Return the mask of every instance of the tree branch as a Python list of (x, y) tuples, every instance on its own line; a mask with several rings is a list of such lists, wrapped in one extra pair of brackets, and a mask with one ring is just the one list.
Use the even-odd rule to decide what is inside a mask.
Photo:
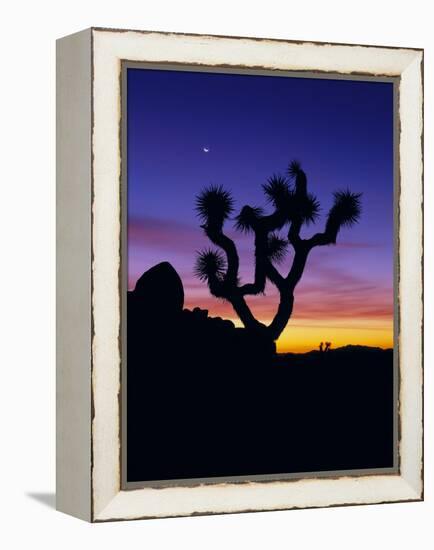
[(300, 280), (303, 274), (310, 249), (305, 246), (300, 246), (296, 251), (290, 271), (286, 279), (287, 287), (292, 293)]
[(335, 244), (336, 240), (336, 236), (331, 235), (326, 232), (317, 233), (310, 238), (305, 241), (307, 247), (310, 249), (314, 248), (316, 246), (324, 246), (332, 244)]
[(293, 219), (290, 225), (290, 228), (288, 232), (288, 240), (291, 244), (296, 251), (301, 245), (302, 241), (300, 237), (300, 233), (302, 225), (302, 221), (301, 216), (297, 218)]
[(225, 252), (227, 260), (227, 266), (226, 273), (224, 277), (224, 282), (228, 285), (236, 288), (238, 283), (239, 259), (235, 244), (232, 239), (231, 239), (224, 234), (221, 227), (213, 227), (209, 225), (204, 225), (203, 228), (208, 237), (215, 245), (220, 247)]
[(242, 322), (246, 328), (253, 330), (262, 330), (266, 329), (265, 325), (257, 320), (255, 318), (252, 313), (243, 296), (238, 293), (234, 294), (236, 295), (230, 297), (229, 300), (232, 306)]
[(254, 282), (245, 284), (239, 288), (240, 292), (243, 296), (248, 295), (256, 295), (261, 293), (264, 291), (266, 282), (266, 264), (265, 266), (267, 239), (268, 235), (259, 229), (255, 229), (255, 269)]

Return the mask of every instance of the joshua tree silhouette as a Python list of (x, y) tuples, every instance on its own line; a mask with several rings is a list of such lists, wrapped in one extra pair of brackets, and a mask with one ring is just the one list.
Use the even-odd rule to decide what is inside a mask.
[[(350, 226), (357, 222), (361, 213), (360, 194), (346, 190), (334, 192), (334, 203), (329, 212), (324, 230), (307, 239), (300, 238), (301, 226), (315, 223), (321, 207), (316, 197), (307, 191), (307, 178), (298, 161), (292, 161), (288, 169), (288, 177), (273, 175), (263, 186), (264, 193), (274, 212), (266, 214), (262, 208), (245, 205), (235, 219), (235, 228), (239, 231), (254, 234), (255, 260), (254, 282), (240, 285), (239, 274), (239, 257), (234, 241), (224, 233), (223, 226), (235, 209), (232, 194), (221, 186), (208, 186), (196, 198), (196, 210), (203, 223), (201, 226), (210, 241), (225, 253), (212, 249), (205, 249), (198, 253), (194, 272), (201, 280), (206, 281), (212, 295), (229, 301), (244, 325), (249, 330), (263, 333), (273, 340), (277, 339), (287, 324), (291, 316), (294, 302), (294, 291), (303, 274), (309, 253), (314, 247), (335, 244), (340, 228)], [(278, 288), (280, 298), (278, 308), (274, 318), (268, 326), (256, 320), (244, 298), (249, 295), (256, 295), (264, 292), (267, 279)], [(282, 275), (275, 266), (285, 258), (289, 244), (295, 252), (291, 267), (286, 275)], [(284, 239), (277, 232), (284, 228), (288, 231)]]

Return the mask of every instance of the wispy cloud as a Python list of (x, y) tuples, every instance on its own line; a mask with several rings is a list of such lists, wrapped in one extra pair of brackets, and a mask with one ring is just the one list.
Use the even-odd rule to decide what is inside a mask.
[(200, 246), (201, 238), (201, 234), (197, 228), (181, 222), (169, 221), (158, 218), (146, 218), (134, 219), (129, 219), (128, 226), (128, 243), (129, 249), (145, 248), (176, 249), (178, 253), (186, 249), (190, 250), (192, 246), (196, 245)]
[(353, 242), (349, 241), (345, 242), (339, 242), (335, 245), (337, 249), (343, 248), (360, 249), (376, 249), (388, 247), (389, 246), (385, 243), (362, 242)]

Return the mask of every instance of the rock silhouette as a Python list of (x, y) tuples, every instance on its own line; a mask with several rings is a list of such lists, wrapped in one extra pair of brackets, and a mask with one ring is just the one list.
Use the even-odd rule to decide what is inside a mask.
[(153, 267), (144, 273), (137, 281), (134, 291), (134, 296), (136, 300), (142, 302), (147, 309), (154, 315), (165, 317), (175, 315), (183, 309), (184, 301), (184, 291), (182, 282), (180, 277), (171, 264), (167, 262), (163, 262)]
[(357, 346), (305, 354), (276, 354), (274, 343), (267, 337), (242, 328), (236, 328), (231, 321), (210, 317), (207, 311), (199, 308), (183, 309), (184, 292), (179, 276), (170, 264), (162, 263), (145, 272), (139, 280), (134, 291), (128, 293), (127, 318), (127, 480), (134, 481), (181, 479), (390, 467), (393, 463), (393, 351)]

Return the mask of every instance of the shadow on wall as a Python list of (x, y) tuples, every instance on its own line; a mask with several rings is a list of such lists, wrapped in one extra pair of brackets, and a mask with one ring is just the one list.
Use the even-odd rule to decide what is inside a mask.
[(26, 493), (26, 496), (50, 508), (55, 509), (56, 507), (56, 497), (55, 493), (51, 493), (47, 492), (48, 493), (40, 492), (28, 492), (30, 493)]

